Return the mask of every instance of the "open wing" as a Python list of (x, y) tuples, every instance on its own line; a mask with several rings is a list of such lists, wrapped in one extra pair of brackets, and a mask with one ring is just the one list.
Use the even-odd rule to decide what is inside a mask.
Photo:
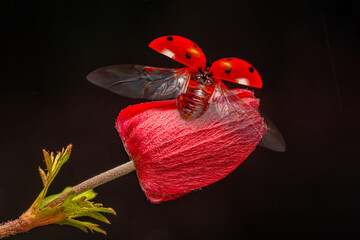
[(256, 131), (260, 138), (264, 135), (264, 125), (262, 122), (261, 124), (257, 121), (263, 121), (263, 119), (259, 117), (260, 115), (257, 109), (258, 105), (258, 101), (252, 97), (254, 95), (248, 96), (241, 96), (247, 98), (255, 100), (250, 102), (245, 102), (244, 100), (229, 89), (219, 80), (219, 85), (216, 87), (215, 92), (211, 100), (215, 106), (217, 113), (221, 116), (226, 116), (229, 118), (236, 118), (244, 122), (250, 124), (246, 127), (249, 127)]
[(277, 152), (285, 152), (286, 150), (286, 144), (282, 134), (281, 133), (276, 126), (266, 115), (262, 114), (264, 121), (267, 126), (267, 130), (266, 132), (259, 143), (259, 146), (261, 146)]
[[(212, 101), (215, 107), (217, 112), (222, 116), (228, 116), (230, 119), (235, 117), (242, 121), (247, 122), (249, 127), (256, 131), (260, 138), (259, 146), (261, 146), (270, 149), (270, 150), (282, 152), (286, 150), (286, 147), (284, 139), (282, 135), (275, 125), (266, 117), (262, 115), (265, 119), (259, 118), (258, 101), (250, 96), (245, 95), (240, 97), (233, 92), (229, 89), (221, 82), (216, 88)], [(241, 98), (247, 99), (246, 98), (255, 100), (254, 101), (246, 102)], [(267, 130), (264, 133), (263, 127), (265, 123)], [(263, 123), (256, 122), (260, 120), (264, 122)]]
[(90, 82), (98, 86), (109, 90), (119, 95), (134, 98), (142, 98), (152, 100), (158, 100), (169, 99), (177, 97), (181, 92), (185, 91), (190, 75), (187, 68), (177, 69), (173, 69), (150, 67), (141, 65), (127, 64), (123, 64), (119, 65), (114, 65), (97, 69), (89, 74), (87, 78)]

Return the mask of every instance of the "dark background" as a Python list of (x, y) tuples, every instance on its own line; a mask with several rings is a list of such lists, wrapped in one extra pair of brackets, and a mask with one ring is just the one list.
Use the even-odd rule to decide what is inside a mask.
[(41, 149), (56, 151), (70, 143), (74, 145), (71, 159), (64, 167), (50, 189), (50, 193), (60, 192), (63, 187), (74, 184), (129, 160), (113, 125), (118, 113), (126, 106), (144, 101), (125, 98), (91, 85), (85, 78), (88, 73), (99, 67), (122, 63), (135, 63), (161, 67), (177, 67), (182, 66), (148, 48), (148, 43), (157, 37), (170, 34), (180, 35), (191, 39), (200, 46), (210, 60), (236, 56), (252, 63), (262, 75), (264, 87), (255, 93), (261, 100), (262, 110), (275, 122), (285, 137), (288, 148), (284, 154), (259, 148), (235, 171), (219, 182), (179, 199), (158, 205), (151, 204), (146, 198), (134, 173), (98, 188), (98, 201), (114, 208), (118, 214), (117, 218), (109, 215), (112, 225), (100, 224), (108, 233), (108, 237), (95, 233), (85, 234), (73, 227), (47, 226), (16, 236), (11, 239), (210, 239), (359, 239), (360, 229), (360, 167), (358, 131), (360, 118), (358, 91), (360, 76), (359, 46), (360, 40), (359, 28), (360, 4), (359, 0), (317, 1), (157, 1), (69, 1), (59, 0), (42, 3), (31, 1), (10, 1), (1, 3), (1, 16), (0, 155), (0, 222), (16, 218), (29, 207), (42, 187), (37, 171), (38, 164), (44, 167)]

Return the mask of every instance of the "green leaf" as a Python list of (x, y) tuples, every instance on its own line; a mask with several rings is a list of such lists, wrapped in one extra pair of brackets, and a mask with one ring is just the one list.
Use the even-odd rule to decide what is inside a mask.
[(43, 153), (46, 166), (48, 171), (50, 171), (52, 168), (52, 161), (50, 156), (48, 152), (44, 150), (43, 149)]
[(43, 186), (47, 185), (46, 184), (47, 178), (45, 171), (39, 167), (38, 169), (40, 176), (42, 180)]
[(73, 219), (69, 219), (67, 220), (61, 221), (56, 224), (61, 225), (67, 225), (71, 226), (76, 227), (85, 232), (88, 232), (87, 226), (86, 228), (83, 224), (80, 224), (83, 222)]
[(80, 198), (84, 196), (86, 197), (86, 200), (90, 200), (94, 199), (97, 195), (97, 193), (92, 189), (89, 190), (78, 195), (73, 199), (77, 199)]
[(106, 235), (106, 232), (98, 227), (98, 224), (96, 224), (89, 222), (81, 221), (73, 219), (67, 219), (69, 220), (62, 221), (57, 224), (62, 225), (68, 225), (79, 228), (81, 230), (85, 232), (88, 232), (88, 228), (91, 231), (95, 231), (103, 234)]
[(62, 205), (67, 206), (65, 205), (70, 205), (72, 202), (72, 200), (75, 196), (75, 191), (71, 191), (67, 196), (62, 204)]
[[(53, 153), (49, 153), (43, 150), (44, 158), (47, 169), (46, 173), (42, 168), (39, 167), (39, 173), (44, 187), (31, 207), (21, 217), (27, 221), (30, 219), (34, 227), (50, 224), (68, 225), (79, 228), (81, 230), (87, 232), (88, 230), (107, 234), (97, 224), (86, 221), (81, 221), (74, 218), (85, 217), (89, 217), (106, 223), (110, 223), (109, 220), (101, 213), (108, 213), (116, 215), (116, 212), (111, 208), (106, 208), (100, 203), (95, 203), (88, 201), (94, 199), (97, 194), (91, 189), (76, 196), (75, 191), (71, 191), (72, 187), (66, 187), (62, 192), (48, 196), (46, 196), (50, 185), (62, 167), (68, 160), (70, 156), (72, 146), (70, 145), (65, 149), (57, 153), (55, 157)], [(68, 192), (70, 191), (64, 200), (52, 207), (51, 202), (64, 193)]]
[(69, 145), (64, 151), (64, 149), (56, 155), (55, 159), (54, 160), (53, 153), (51, 153), (52, 167), (50, 171), (48, 168), (48, 178), (46, 191), (47, 193), (47, 188), (49, 187), (53, 180), (57, 175), (62, 166), (67, 162), (69, 158), (71, 153), (72, 145)]
[(66, 192), (72, 188), (73, 187), (66, 187), (62, 192), (48, 196), (42, 200), (40, 207), (44, 207), (45, 206), (53, 200), (65, 192)]
[(116, 215), (116, 211), (115, 213), (114, 209), (110, 208), (98, 207), (96, 207), (95, 204), (93, 210), (99, 212), (107, 213), (111, 214)]

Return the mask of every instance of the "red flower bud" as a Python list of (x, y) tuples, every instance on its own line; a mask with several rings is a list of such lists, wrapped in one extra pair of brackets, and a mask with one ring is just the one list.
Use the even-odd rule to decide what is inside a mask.
[(259, 103), (251, 91), (240, 89), (232, 91), (243, 100), (243, 112), (242, 117), (237, 116), (234, 112), (224, 115), (219, 114), (214, 107), (210, 107), (202, 117), (189, 121), (183, 120), (177, 110), (175, 100), (143, 103), (128, 107), (119, 114), (116, 125), (128, 155), (135, 165), (140, 183), (146, 195), (151, 202), (157, 203), (177, 198), (186, 194), (193, 190), (207, 186), (225, 177), (235, 169), (247, 158), (257, 145), (266, 131), (266, 126), (257, 110)]

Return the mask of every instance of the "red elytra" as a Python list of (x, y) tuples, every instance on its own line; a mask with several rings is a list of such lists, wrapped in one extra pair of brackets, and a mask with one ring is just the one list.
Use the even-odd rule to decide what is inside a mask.
[(213, 73), (215, 77), (225, 80), (237, 83), (242, 85), (249, 86), (257, 88), (262, 88), (262, 81), (260, 75), (255, 68), (254, 68), (247, 62), (241, 59), (233, 57), (235, 58), (226, 58), (215, 61), (211, 66), (209, 71)]
[(179, 62), (196, 70), (200, 68), (204, 69), (206, 64), (206, 58), (204, 54), (200, 48), (194, 43), (190, 40), (186, 38), (179, 36), (164, 36), (156, 39), (152, 41), (149, 45), (149, 47)]
[(125, 108), (118, 116), (116, 125), (128, 155), (135, 165), (139, 181), (146, 195), (151, 202), (157, 203), (177, 198), (197, 189), (207, 186), (225, 177), (240, 165), (256, 147), (266, 130), (263, 120), (257, 110), (259, 102), (250, 91), (239, 89), (234, 92), (247, 104), (254, 109), (251, 118), (240, 118), (228, 116), (220, 117), (214, 108), (210, 108), (202, 117), (191, 121), (184, 121), (177, 112), (175, 100), (143, 103)]
[[(206, 58), (203, 52), (195, 43), (188, 39), (180, 36), (170, 35), (157, 38), (150, 43), (149, 47), (164, 55), (165, 55), (189, 67), (194, 70), (198, 70), (199, 69), (204, 70), (206, 66)], [(234, 82), (243, 85), (258, 88), (262, 88), (262, 80), (257, 70), (249, 63), (239, 58), (232, 57), (218, 60), (211, 65), (208, 72), (215, 79), (219, 79)]]

